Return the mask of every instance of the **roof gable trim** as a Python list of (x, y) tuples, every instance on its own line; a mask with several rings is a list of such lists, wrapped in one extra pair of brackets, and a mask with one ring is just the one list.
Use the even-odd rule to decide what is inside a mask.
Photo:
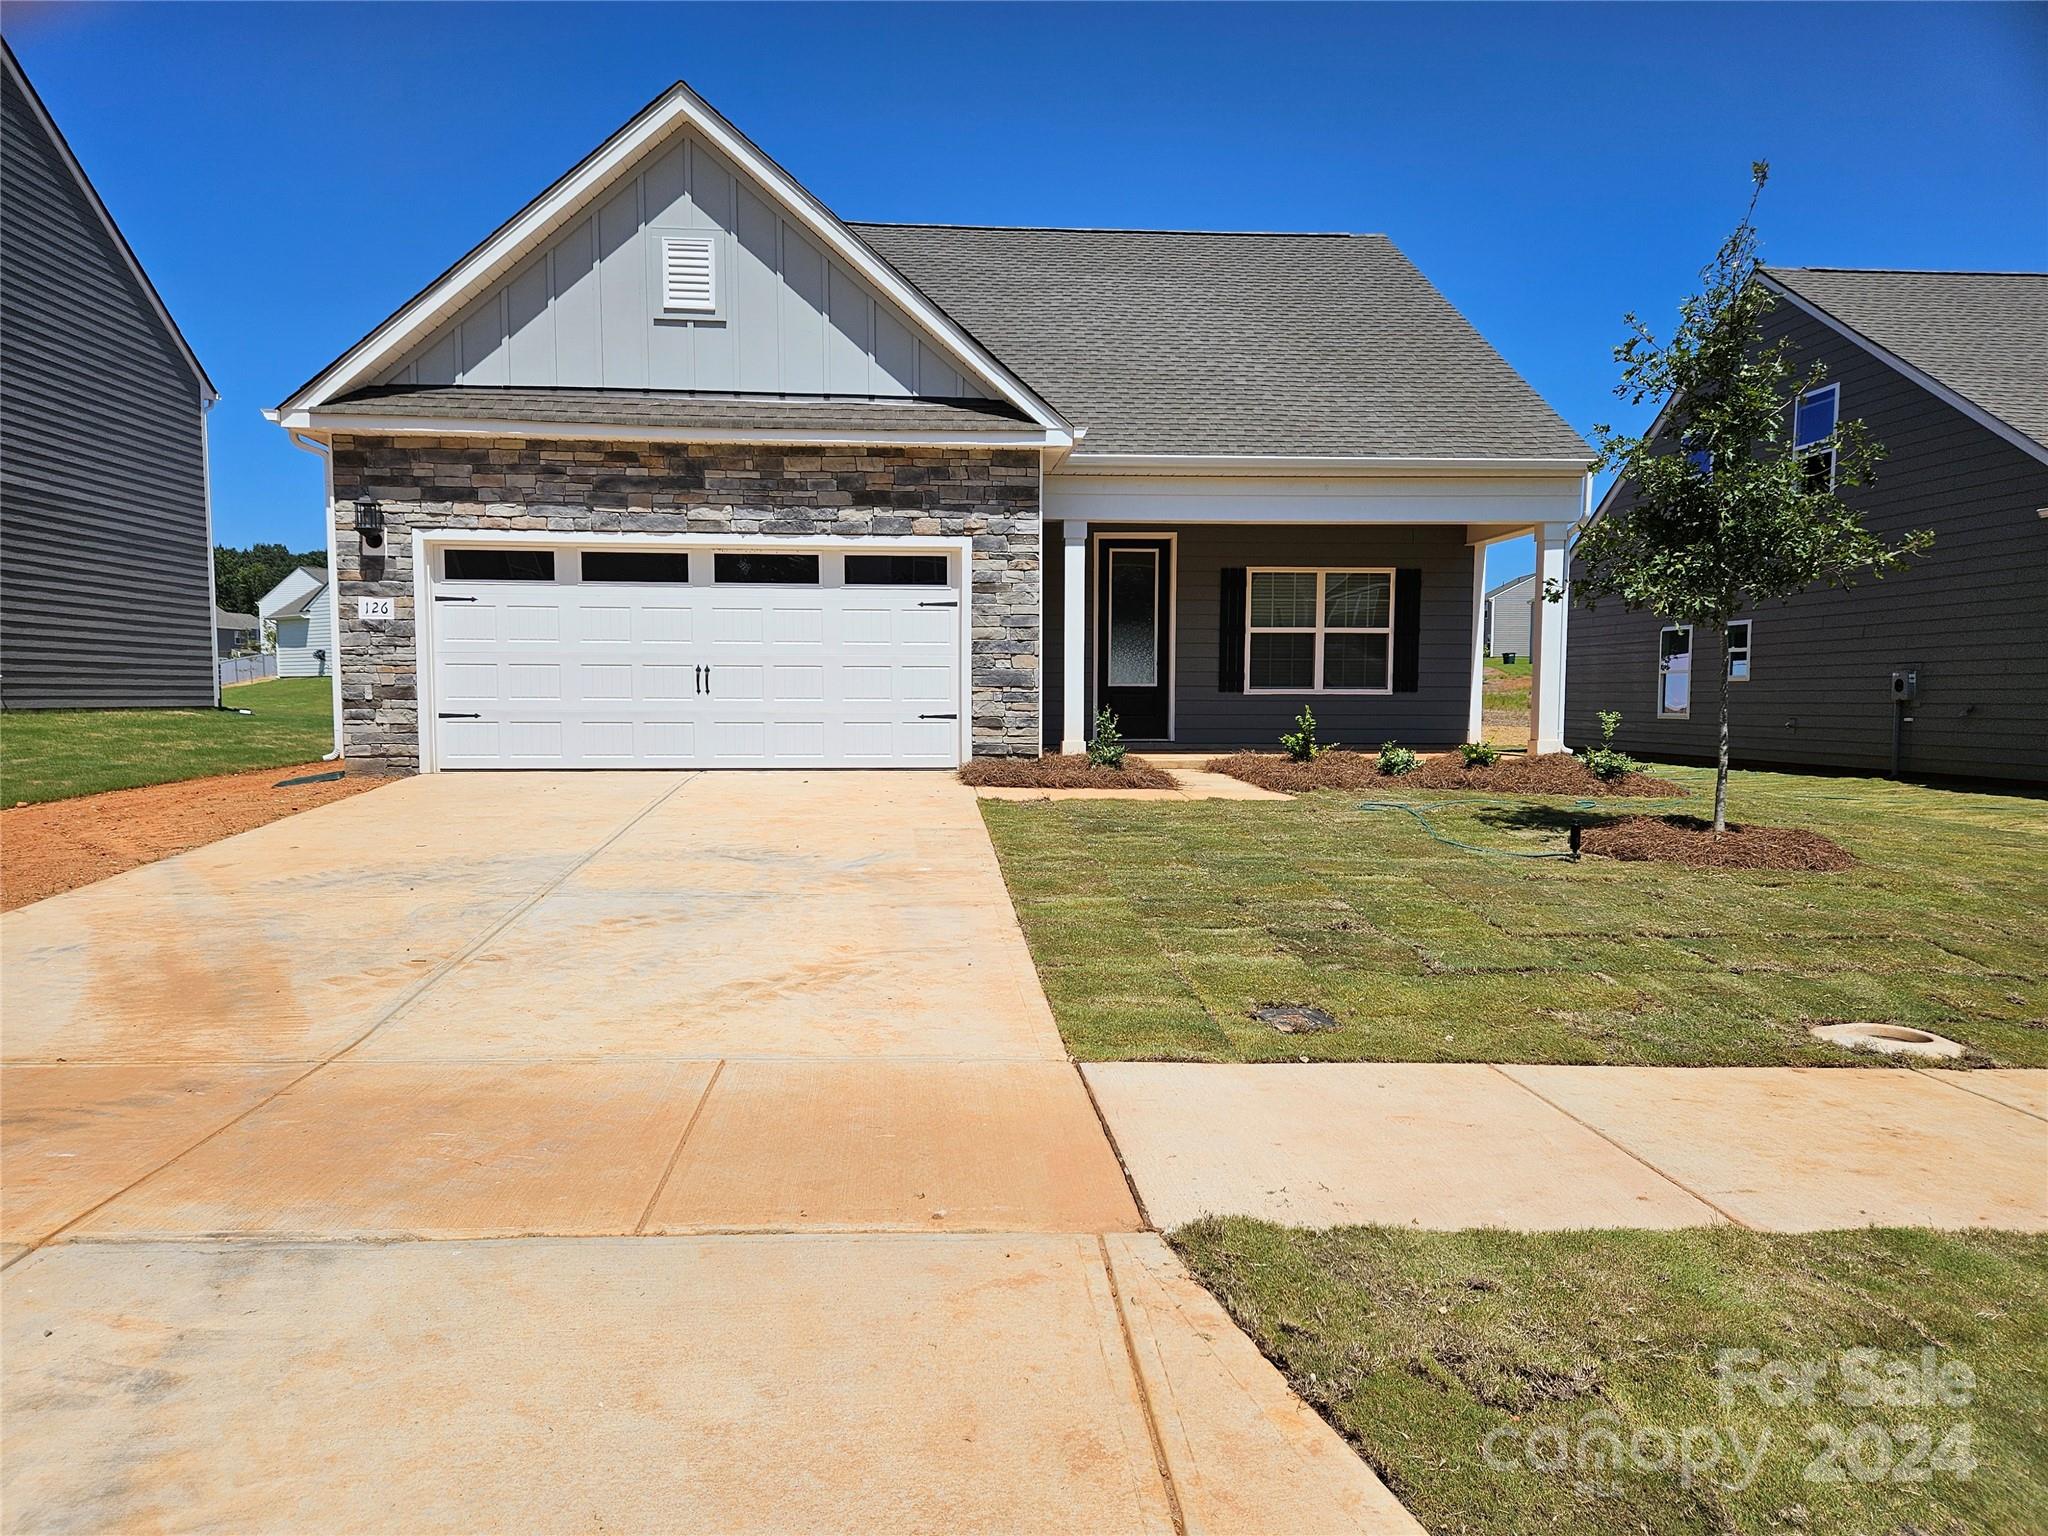
[(683, 82), (679, 81), (441, 276), (270, 413), (272, 419), (313, 408), (376, 378), (518, 259), (564, 224), (671, 132), (687, 126), (759, 184), (832, 252), (938, 339), (970, 373), (1045, 429), (1064, 432), (1068, 426), (1054, 409), (867, 245), (840, 219)]
[(1763, 270), (1758, 272), (1758, 281), (1804, 314), (1830, 328), (1906, 378), (1978, 424), (2043, 463), (2048, 463), (2048, 447), (1886, 348)]

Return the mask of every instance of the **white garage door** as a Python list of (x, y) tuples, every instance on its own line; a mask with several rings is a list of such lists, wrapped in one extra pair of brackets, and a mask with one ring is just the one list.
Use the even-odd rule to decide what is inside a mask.
[(437, 767), (445, 768), (950, 767), (960, 762), (960, 556), (954, 552), (807, 550), (781, 545), (722, 551), (594, 544), (574, 549), (440, 547), (432, 553), (430, 637)]

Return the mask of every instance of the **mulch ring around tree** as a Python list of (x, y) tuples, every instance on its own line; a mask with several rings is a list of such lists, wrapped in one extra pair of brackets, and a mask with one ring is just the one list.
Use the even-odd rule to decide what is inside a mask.
[(1466, 768), (1455, 754), (1432, 758), (1408, 775), (1394, 776), (1378, 773), (1375, 754), (1332, 750), (1305, 764), (1275, 754), (1246, 752), (1210, 761), (1209, 769), (1270, 790), (1297, 794), (1317, 789), (1382, 790), (1406, 788), (1472, 790), (1499, 793), (1587, 796), (1682, 797), (1688, 792), (1678, 784), (1633, 772), (1614, 780), (1599, 780), (1578, 757), (1559, 753), (1536, 757), (1506, 756), (1488, 768)]
[(1716, 839), (1709, 822), (1688, 816), (1635, 816), (1585, 827), (1581, 835), (1581, 854), (1627, 861), (1670, 862), (1695, 868), (1756, 869), (1832, 872), (1850, 868), (1857, 862), (1852, 854), (1828, 838), (1804, 829), (1731, 825)]
[(1167, 772), (1134, 756), (1127, 756), (1119, 769), (1092, 764), (1084, 754), (1064, 754), (1036, 758), (975, 758), (959, 771), (960, 780), (969, 786), (1052, 789), (1175, 789), (1177, 784)]

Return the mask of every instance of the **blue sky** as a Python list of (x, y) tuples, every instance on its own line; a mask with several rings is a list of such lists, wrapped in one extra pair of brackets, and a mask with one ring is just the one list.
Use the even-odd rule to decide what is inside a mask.
[[(1182, 7), (8, 4), (7, 36), (223, 393), (211, 439), (218, 537), (319, 545), (319, 467), (259, 417), (674, 80), (683, 76), (843, 216), (947, 222), (1387, 232), (1575, 427), (1639, 419), (1613, 400), (1611, 350), (1630, 307), (1661, 324), (1740, 211), (1753, 157), (1774, 163), (1761, 219), (1767, 260), (1786, 264), (2027, 269), (2048, 268), (2048, 5)], [(1504, 545), (1496, 580), (1516, 570), (1516, 547)]]

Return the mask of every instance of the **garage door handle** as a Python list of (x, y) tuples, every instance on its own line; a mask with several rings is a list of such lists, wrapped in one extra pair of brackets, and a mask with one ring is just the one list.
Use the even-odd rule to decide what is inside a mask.
[(928, 714), (920, 714), (918, 718), (922, 720), (958, 720), (957, 713), (932, 713)]
[(445, 720), (450, 719), (481, 719), (480, 713), (461, 713), (439, 712), (436, 718)]
[(958, 603), (954, 599), (945, 601), (922, 601), (917, 605), (922, 608), (958, 608)]
[(479, 600), (473, 596), (444, 595), (436, 594), (434, 598), (435, 602), (458, 602), (473, 603)]

